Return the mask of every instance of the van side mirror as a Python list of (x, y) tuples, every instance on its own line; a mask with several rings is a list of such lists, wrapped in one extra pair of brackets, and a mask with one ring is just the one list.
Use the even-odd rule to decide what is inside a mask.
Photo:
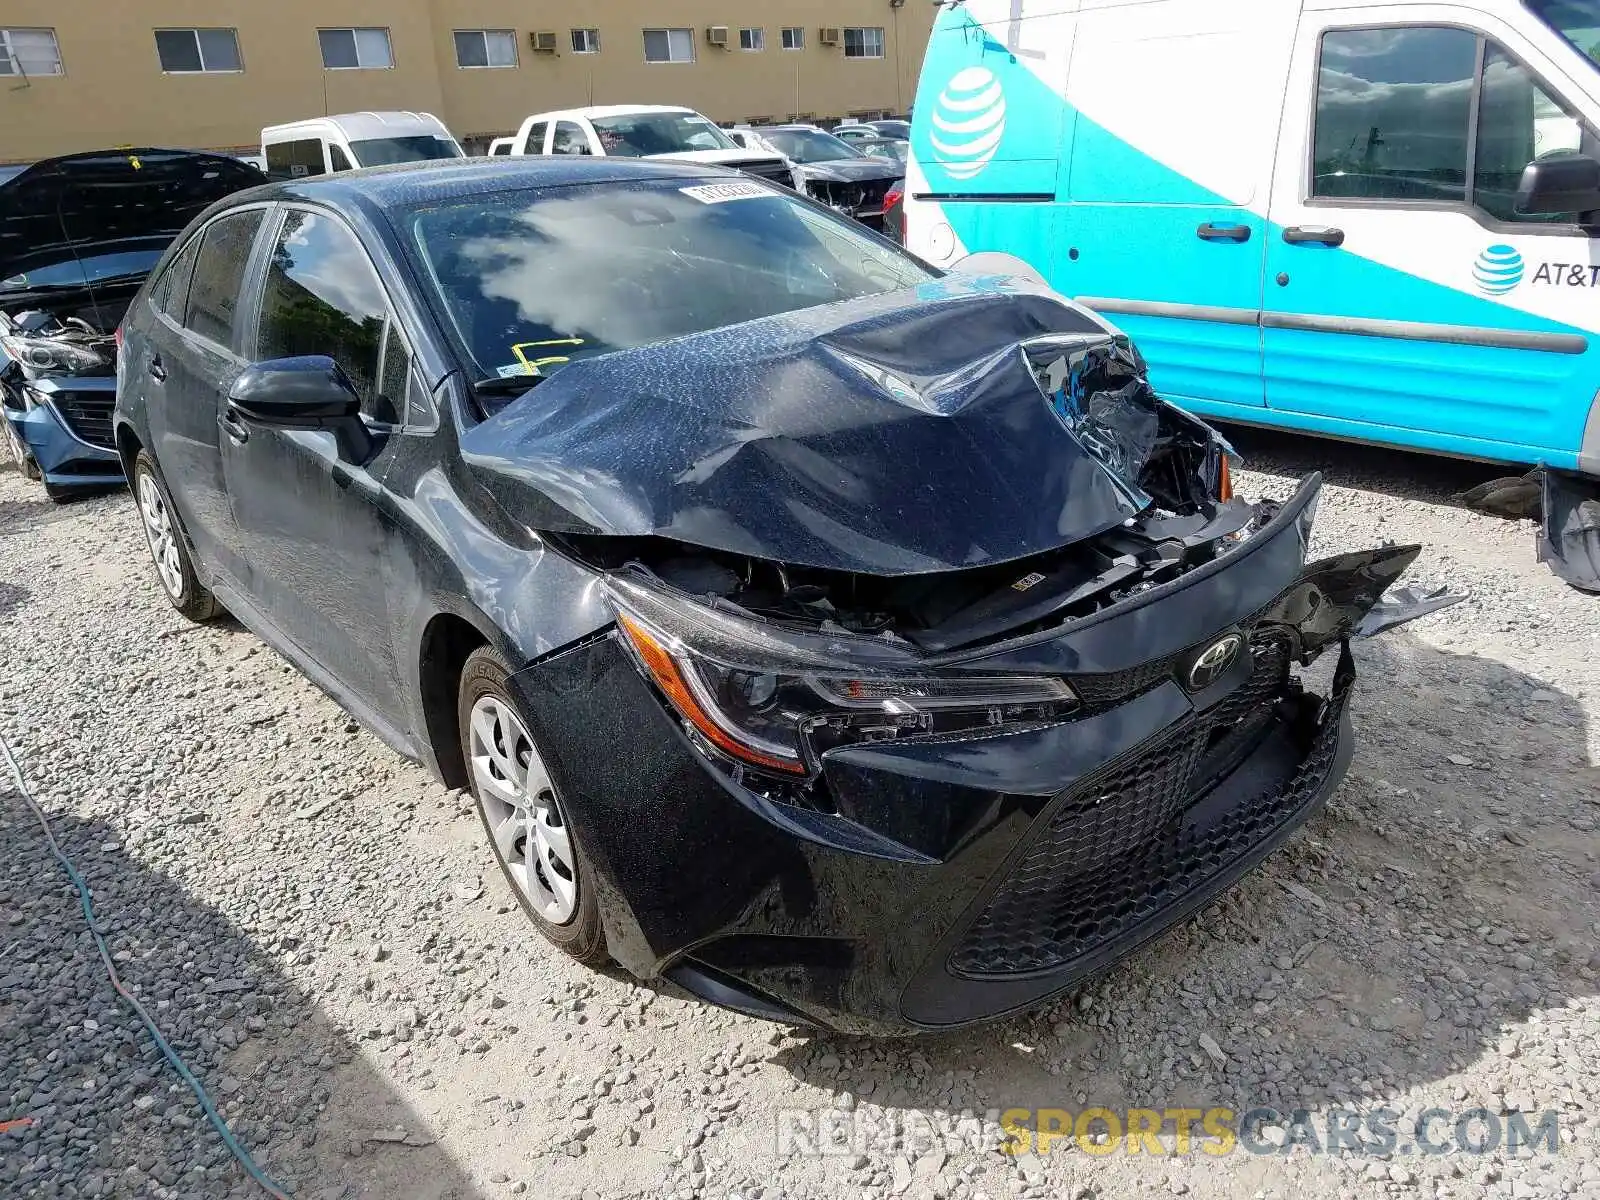
[(1600, 211), (1600, 163), (1584, 154), (1573, 153), (1551, 156), (1529, 163), (1524, 169), (1514, 202), (1515, 212), (1528, 215), (1555, 214), (1573, 212), (1584, 214)]

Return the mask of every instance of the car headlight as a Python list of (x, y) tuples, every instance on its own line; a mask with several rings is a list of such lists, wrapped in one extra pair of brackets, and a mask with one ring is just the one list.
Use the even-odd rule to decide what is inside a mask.
[(77, 372), (94, 369), (106, 365), (106, 359), (96, 351), (75, 343), (51, 338), (30, 338), (10, 337), (3, 340), (4, 348), (10, 358), (36, 370), (60, 372)]
[[(822, 751), (842, 744), (972, 728), (985, 729), (1020, 721), (1057, 719), (1076, 705), (1076, 695), (1059, 678), (914, 672), (914, 662), (897, 671), (884, 662), (851, 663), (842, 641), (863, 643), (869, 654), (874, 639), (849, 636), (828, 647), (829, 635), (791, 635), (757, 627), (743, 644), (728, 636), (731, 617), (662, 600), (649, 617), (621, 602), (617, 620), (630, 653), (684, 722), (709, 746), (746, 766), (795, 777), (813, 774)], [(661, 619), (668, 605), (679, 610)]]

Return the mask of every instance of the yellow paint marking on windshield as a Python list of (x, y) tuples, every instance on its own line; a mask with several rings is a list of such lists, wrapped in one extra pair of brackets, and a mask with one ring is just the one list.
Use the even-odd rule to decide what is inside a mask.
[(581, 346), (586, 340), (581, 338), (563, 338), (514, 344), (510, 348), (524, 368), (527, 374), (537, 375), (543, 366), (570, 362), (570, 357), (561, 355), (545, 356), (530, 359), (524, 350), (531, 348), (558, 346)]

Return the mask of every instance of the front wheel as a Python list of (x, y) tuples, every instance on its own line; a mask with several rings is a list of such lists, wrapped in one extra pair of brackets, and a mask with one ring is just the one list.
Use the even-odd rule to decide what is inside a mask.
[(198, 623), (211, 620), (222, 611), (211, 592), (202, 585), (195, 570), (187, 539), (171, 503), (170, 495), (149, 453), (141, 449), (136, 457), (131, 481), (146, 542), (163, 589), (174, 607), (188, 619)]
[(458, 720), (463, 751), (479, 813), (497, 862), (524, 910), (548, 940), (583, 964), (597, 968), (609, 960), (590, 872), (575, 833), (509, 684), (510, 669), (500, 655), (487, 646), (472, 652), (464, 666), (458, 702)]

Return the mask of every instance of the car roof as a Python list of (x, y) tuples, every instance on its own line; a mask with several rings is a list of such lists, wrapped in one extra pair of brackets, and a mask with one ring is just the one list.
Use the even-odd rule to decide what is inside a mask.
[(394, 135), (407, 132), (435, 133), (444, 131), (443, 123), (432, 114), (401, 110), (389, 111), (373, 111), (369, 110), (308, 118), (304, 120), (263, 127), (263, 136), (330, 127), (337, 128), (353, 140)]
[(664, 105), (623, 104), (617, 105), (594, 106), (555, 110), (534, 115), (535, 119), (570, 116), (589, 118), (651, 113), (692, 113), (699, 115), (695, 110), (683, 106)]
[(390, 165), (314, 177), (273, 182), (237, 194), (233, 199), (252, 202), (296, 199), (333, 205), (380, 209), (421, 205), (504, 191), (635, 181), (742, 177), (738, 171), (704, 163), (639, 159), (615, 156), (596, 157), (531, 155), (519, 156), (451, 158)]

